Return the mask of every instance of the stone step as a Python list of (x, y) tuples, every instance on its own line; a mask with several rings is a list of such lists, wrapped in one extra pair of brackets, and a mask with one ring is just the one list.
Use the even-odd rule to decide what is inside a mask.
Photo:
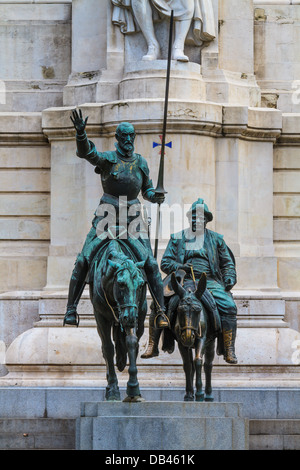
[(249, 450), (300, 450), (300, 419), (266, 419), (262, 420), (257, 419), (249, 421)]
[[(59, 419), (41, 418), (37, 419), (3, 418), (0, 421), (0, 450), (75, 450), (76, 428), (76, 419)], [(300, 419), (253, 419), (249, 421), (249, 450), (300, 450)]]
[(71, 419), (58, 419), (40, 418), (36, 419), (20, 418), (2, 418), (0, 421), (0, 450), (70, 450), (75, 449), (75, 420)]

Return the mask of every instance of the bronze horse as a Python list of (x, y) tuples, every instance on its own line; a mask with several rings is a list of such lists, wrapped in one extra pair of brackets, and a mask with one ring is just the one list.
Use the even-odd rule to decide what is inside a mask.
[[(194, 292), (190, 289), (187, 289), (179, 283), (174, 272), (171, 277), (171, 284), (174, 291), (175, 295), (171, 301), (175, 305), (170, 320), (171, 330), (164, 330), (163, 350), (171, 353), (174, 348), (174, 340), (177, 341), (179, 350), (182, 358), (186, 381), (186, 393), (184, 397), (184, 401), (213, 401), (211, 378), (215, 348), (215, 343), (216, 335), (210, 326), (208, 314), (201, 300), (201, 298), (206, 288), (206, 275), (203, 273)], [(205, 383), (205, 392), (203, 392), (202, 385), (202, 373), (203, 359), (204, 361)], [(194, 395), (194, 377), (195, 379), (196, 392)], [(169, 311), (172, 306), (169, 302)]]
[[(142, 270), (145, 262), (135, 262), (126, 251), (126, 247), (119, 241), (111, 240), (104, 253), (100, 254), (94, 265), (90, 288), (90, 296), (97, 325), (97, 330), (102, 342), (102, 352), (106, 363), (107, 377), (107, 383), (105, 399), (109, 401), (117, 401), (121, 399), (114, 363), (114, 357), (116, 351), (116, 364), (119, 371), (123, 371), (126, 366), (128, 356), (129, 361), (127, 389), (127, 396), (124, 401), (142, 401), (137, 375), (136, 361), (139, 342), (144, 330), (144, 323), (147, 310), (146, 295), (146, 285)], [(110, 336), (113, 332), (113, 342)]]

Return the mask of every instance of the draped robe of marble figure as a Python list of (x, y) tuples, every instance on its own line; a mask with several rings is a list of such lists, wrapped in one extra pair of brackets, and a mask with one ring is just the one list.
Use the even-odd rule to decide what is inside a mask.
[(188, 58), (184, 53), (184, 45), (188, 34), (191, 29), (195, 44), (199, 45), (206, 44), (216, 38), (214, 14), (211, 0), (112, 0), (113, 6), (113, 13), (112, 20), (114, 24), (118, 25), (123, 33), (128, 34), (141, 30), (147, 42), (148, 51), (142, 60), (155, 60), (160, 58), (160, 47), (154, 32), (154, 22), (170, 16), (172, 10), (174, 11), (175, 29), (175, 37), (172, 49), (172, 59), (187, 62)]

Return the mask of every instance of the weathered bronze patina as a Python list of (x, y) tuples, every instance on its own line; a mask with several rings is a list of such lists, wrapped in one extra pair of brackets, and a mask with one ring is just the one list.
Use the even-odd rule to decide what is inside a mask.
[[(215, 325), (216, 317), (212, 320), (209, 310), (205, 307), (208, 301), (207, 297), (206, 282), (207, 282), (205, 273), (202, 274), (196, 288), (184, 288), (178, 281), (174, 272), (173, 272), (170, 279), (171, 284), (174, 290), (174, 295), (169, 305), (170, 329), (164, 329), (163, 350), (167, 352), (172, 353), (174, 349), (174, 340), (176, 339), (183, 362), (183, 368), (185, 373), (186, 385), (186, 393), (184, 397), (184, 401), (213, 401), (212, 386), (211, 380), (212, 374), (213, 362), (215, 351), (215, 341), (219, 331), (219, 325)], [(205, 375), (205, 388), (203, 392), (202, 375), (203, 364)], [(194, 393), (194, 378), (195, 380), (196, 393)]]
[[(77, 258), (70, 282), (67, 309), (64, 320), (64, 324), (78, 326), (79, 319), (77, 311), (78, 304), (86, 283), (91, 264), (95, 256), (111, 235), (114, 228), (114, 238), (120, 237), (132, 252), (137, 261), (145, 261), (144, 268), (151, 293), (155, 302), (157, 312), (163, 318), (164, 301), (162, 280), (157, 262), (153, 255), (149, 239), (146, 235), (146, 227), (140, 227), (141, 237), (131, 237), (127, 229), (132, 220), (141, 214), (129, 211), (134, 205), (136, 212), (142, 212), (138, 196), (141, 191), (143, 198), (153, 203), (162, 203), (165, 195), (156, 193), (149, 175), (149, 169), (146, 161), (141, 155), (134, 153), (135, 130), (132, 124), (124, 122), (118, 125), (115, 136), (117, 140), (114, 151), (99, 153), (92, 142), (88, 140), (85, 130), (88, 118), (83, 119), (81, 111), (74, 110), (71, 118), (76, 130), (77, 154), (79, 158), (84, 158), (95, 167), (96, 173), (100, 174), (104, 192), (82, 250)], [(116, 219), (113, 227), (108, 223), (104, 231), (98, 229), (101, 224), (108, 216), (110, 211), (116, 213)], [(122, 227), (120, 227), (120, 215), (121, 209), (126, 211), (125, 228), (123, 216), (122, 220)]]
[[(218, 354), (223, 354), (225, 361), (231, 364), (237, 364), (237, 359), (235, 353), (236, 323), (237, 308), (232, 295), (230, 291), (237, 281), (234, 255), (224, 241), (223, 236), (206, 228), (206, 224), (212, 220), (213, 216), (202, 199), (198, 199), (192, 206), (187, 214), (189, 219), (190, 227), (177, 234), (172, 235), (161, 261), (161, 270), (168, 275), (179, 270), (185, 271), (184, 285), (192, 288), (200, 278), (203, 272), (207, 275), (207, 293), (202, 300), (207, 299), (206, 306), (208, 310), (214, 312), (212, 318), (216, 319), (218, 314), (221, 320), (222, 334), (219, 340)], [(204, 221), (204, 242), (201, 249), (193, 250), (188, 249), (188, 244), (195, 236), (197, 225), (198, 205), (203, 207)], [(154, 326), (154, 314), (149, 318), (150, 332), (149, 348), (142, 357), (149, 358), (159, 354), (157, 345), (161, 331)]]
[[(102, 341), (102, 350), (107, 368), (107, 377), (106, 400), (120, 400), (117, 376), (114, 367), (114, 350), (116, 350), (116, 358), (117, 368), (121, 371), (126, 367), (127, 356), (129, 360), (129, 377), (126, 401), (141, 401), (137, 374), (136, 360), (139, 340), (143, 333), (145, 316), (147, 311), (146, 294), (146, 282), (147, 280), (155, 305), (156, 314), (161, 318), (162, 325), (169, 325), (164, 313), (164, 304), (163, 285), (157, 262), (153, 255), (146, 228), (141, 217), (141, 205), (138, 198), (140, 191), (147, 201), (161, 204), (164, 200), (164, 194), (157, 194), (150, 179), (147, 162), (141, 155), (134, 153), (135, 129), (130, 123), (123, 122), (116, 128), (116, 151), (99, 153), (92, 142), (88, 140), (85, 130), (88, 118), (83, 119), (81, 110), (74, 110), (71, 119), (76, 130), (77, 152), (78, 157), (83, 158), (95, 166), (96, 173), (100, 174), (104, 192), (82, 250), (77, 258), (70, 282), (67, 309), (64, 320), (64, 325), (79, 325), (77, 307), (86, 283), (90, 284), (90, 297), (93, 305), (98, 331)], [(136, 218), (138, 222), (133, 237), (130, 227)]]
[(108, 241), (96, 255), (92, 264), (90, 279), (90, 296), (93, 307), (99, 335), (101, 339), (103, 356), (106, 362), (107, 376), (107, 384), (105, 398), (109, 401), (120, 401), (120, 394), (114, 362), (116, 353), (116, 367), (120, 372), (125, 369), (128, 356), (129, 366), (128, 370), (129, 378), (127, 385), (127, 395), (124, 401), (134, 402), (142, 401), (137, 374), (137, 367), (136, 362), (139, 340), (143, 334), (145, 317), (147, 312), (146, 287), (144, 269), (145, 261), (137, 262), (128, 247), (122, 240), (117, 239)]

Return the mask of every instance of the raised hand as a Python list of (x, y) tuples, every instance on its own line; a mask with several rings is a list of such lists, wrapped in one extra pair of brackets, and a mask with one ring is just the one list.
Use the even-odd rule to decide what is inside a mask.
[(72, 121), (78, 135), (80, 135), (84, 134), (85, 129), (88, 119), (88, 117), (84, 120), (82, 116), (82, 112), (80, 108), (79, 110), (79, 113), (75, 110), (72, 111), (72, 116), (70, 116), (71, 121)]

